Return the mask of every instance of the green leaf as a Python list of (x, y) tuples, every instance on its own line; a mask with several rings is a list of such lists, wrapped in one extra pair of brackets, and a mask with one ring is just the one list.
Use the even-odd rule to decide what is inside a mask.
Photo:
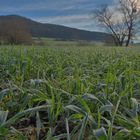
[(82, 123), (82, 124), (79, 135), (78, 136), (78, 140), (83, 140), (84, 138), (85, 131), (88, 119), (88, 115), (86, 115), (83, 120)]
[(67, 140), (72, 140), (70, 138), (69, 125), (67, 117), (66, 119), (66, 124), (67, 136)]
[(104, 127), (101, 128), (96, 130), (95, 129), (94, 133), (97, 140), (107, 140), (107, 135), (106, 131)]
[(8, 115), (8, 111), (0, 111), (0, 125), (4, 124), (6, 122)]
[(100, 113), (103, 114), (105, 112), (109, 112), (111, 114), (113, 107), (113, 105), (109, 104), (111, 105), (105, 105), (100, 108)]
[(94, 100), (100, 101), (95, 95), (87, 93), (85, 93), (85, 94), (81, 96), (84, 98), (88, 98)]
[(73, 114), (68, 118), (71, 119), (80, 119), (84, 116), (78, 113), (75, 114)]
[(38, 111), (45, 110), (47, 108), (48, 108), (49, 105), (41, 105), (43, 106), (39, 106), (32, 108), (30, 108), (21, 112), (17, 113), (16, 115), (12, 117), (4, 123), (3, 122), (3, 126), (5, 126), (10, 125), (14, 123), (22, 117), (31, 113)]
[(4, 136), (8, 133), (8, 129), (4, 127), (0, 127), (0, 136)]
[(37, 129), (36, 127), (37, 131), (37, 140), (39, 140), (41, 127), (42, 125), (40, 118), (39, 112), (37, 110), (36, 115), (36, 125)]
[(133, 117), (137, 117), (138, 115), (138, 102), (135, 98), (131, 98), (132, 104), (132, 113)]
[(73, 111), (79, 113), (85, 114), (85, 112), (80, 108), (74, 105), (69, 105), (65, 107), (65, 111), (66, 110), (68, 109)]

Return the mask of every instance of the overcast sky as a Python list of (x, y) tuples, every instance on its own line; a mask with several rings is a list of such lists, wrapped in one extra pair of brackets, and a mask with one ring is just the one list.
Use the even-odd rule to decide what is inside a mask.
[(114, 0), (0, 0), (0, 15), (9, 15), (14, 14), (24, 16), (43, 23), (51, 23), (56, 24), (63, 25), (76, 28), (88, 30), (95, 30), (99, 31), (102, 30), (98, 27), (96, 25), (91, 18), (91, 14), (90, 16), (91, 10), (92, 12), (94, 8), (104, 4), (108, 4), (112, 5), (113, 1)]

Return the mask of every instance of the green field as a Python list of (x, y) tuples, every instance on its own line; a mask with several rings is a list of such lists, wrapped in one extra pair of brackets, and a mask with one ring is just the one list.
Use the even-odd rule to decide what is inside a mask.
[(82, 140), (136, 140), (140, 139), (140, 47), (121, 48), (117, 47), (96, 47), (92, 46), (86, 47), (80, 47), (80, 45), (76, 47), (56, 47), (38, 47), (40, 46), (32, 47), (18, 46), (14, 47), (10, 46), (1, 46), (0, 49), (0, 140)]

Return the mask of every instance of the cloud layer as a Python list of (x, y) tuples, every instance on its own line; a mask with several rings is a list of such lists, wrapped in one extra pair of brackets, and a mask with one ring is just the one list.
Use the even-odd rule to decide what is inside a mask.
[(40, 22), (46, 23), (50, 23), (68, 26), (82, 29), (91, 30), (99, 30), (91, 17), (90, 14), (92, 10), (100, 5), (109, 3), (111, 4), (113, 0), (7, 0), (4, 1), (0, 1), (0, 12), (2, 15), (13, 14), (17, 14), (31, 18)]

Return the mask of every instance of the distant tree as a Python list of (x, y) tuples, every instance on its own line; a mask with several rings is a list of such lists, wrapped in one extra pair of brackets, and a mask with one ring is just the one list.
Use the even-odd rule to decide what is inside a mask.
[(25, 22), (21, 20), (17, 20), (12, 19), (8, 20), (4, 20), (0, 22), (0, 37), (1, 43), (6, 44), (30, 44), (32, 42), (32, 38)]
[(118, 0), (118, 5), (113, 7), (111, 7), (108, 5), (106, 5), (102, 6), (94, 11), (94, 16), (100, 24), (107, 28), (107, 31), (112, 34), (113, 39), (116, 45), (123, 46), (123, 45), (128, 46), (134, 37), (135, 37), (136, 33), (140, 31), (138, 25), (139, 22), (140, 24), (140, 10), (138, 4), (139, 4), (138, 0)]

